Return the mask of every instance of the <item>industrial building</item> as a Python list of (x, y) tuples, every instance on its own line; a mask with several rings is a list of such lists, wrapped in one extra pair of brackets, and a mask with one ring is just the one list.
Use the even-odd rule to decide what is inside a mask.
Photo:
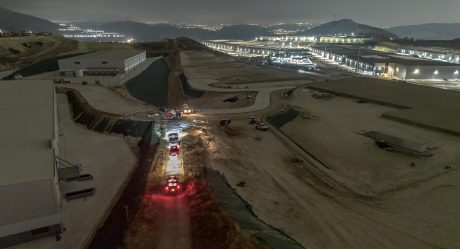
[(60, 199), (59, 181), (55, 162), (58, 151), (58, 132), (55, 88), (51, 81), (41, 81), (21, 80), (19, 81), (0, 81), (0, 115), (3, 119), (0, 123), (0, 149), (1, 153), (0, 160), (0, 198), (1, 202), (0, 209), (0, 248), (42, 237), (61, 234)]
[(201, 42), (206, 46), (212, 49), (226, 53), (231, 55), (240, 56), (246, 56), (250, 57), (254, 56), (275, 57), (286, 57), (304, 55), (308, 54), (306, 50), (302, 48), (293, 47), (285, 46), (287, 47), (273, 46), (269, 44), (261, 44), (235, 41), (221, 40), (215, 41), (207, 41)]
[(317, 41), (317, 37), (315, 36), (260, 36), (256, 38), (259, 41), (286, 41), (305, 42), (311, 42), (313, 43)]
[(460, 64), (460, 51), (451, 49), (441, 48), (428, 48), (408, 47), (405, 47), (398, 49), (398, 53), (401, 54), (406, 55), (433, 60), (437, 60), (456, 64)]
[(366, 43), (372, 40), (372, 37), (362, 36), (261, 36), (256, 39), (259, 41), (268, 41), (291, 42), (302, 42), (319, 43), (342, 44), (361, 44)]
[(326, 46), (317, 45), (309, 48), (311, 52), (324, 58), (349, 67), (359, 73), (369, 75), (383, 76), (393, 78), (412, 80), (456, 80), (460, 79), (459, 71), (460, 65), (437, 60), (430, 60), (422, 58), (382, 52), (363, 47), (341, 45), (334, 45)]
[(95, 52), (59, 60), (59, 68), (61, 75), (69, 77), (81, 77), (87, 75), (114, 75), (126, 73), (142, 63), (146, 60), (146, 52), (132, 49), (123, 49), (121, 50), (111, 50)]
[(372, 39), (371, 37), (361, 36), (319, 36), (317, 39), (317, 43), (322, 43), (341, 44), (363, 44), (371, 41)]

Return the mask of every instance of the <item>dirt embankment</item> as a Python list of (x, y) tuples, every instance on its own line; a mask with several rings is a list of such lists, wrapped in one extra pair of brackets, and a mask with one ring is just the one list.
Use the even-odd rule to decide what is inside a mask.
[(152, 135), (150, 132), (146, 132), (143, 139), (138, 144), (139, 164), (132, 174), (130, 179), (123, 191), (123, 192), (115, 203), (107, 217), (95, 233), (93, 238), (86, 247), (90, 249), (108, 249), (121, 248), (123, 244), (123, 240), (125, 229), (132, 221), (135, 213), (139, 210), (139, 202), (149, 181), (146, 177), (151, 170), (152, 160), (154, 160), (158, 146), (156, 143), (152, 144)]
[(162, 171), (161, 167), (157, 167), (165, 163), (166, 157), (166, 148), (165, 144), (160, 144), (155, 160), (152, 164), (150, 171), (146, 173), (148, 176), (146, 185), (138, 211), (132, 215), (130, 222), (125, 230), (123, 242), (123, 248), (128, 249), (146, 249), (157, 248), (156, 245), (160, 238), (159, 227), (163, 224), (160, 224), (160, 220), (163, 204), (159, 197), (158, 192), (160, 180), (158, 176)]
[(169, 40), (169, 44), (170, 50), (168, 58), (168, 64), (170, 69), (170, 73), (168, 79), (169, 84), (168, 93), (168, 105), (171, 107), (180, 107), (183, 103), (183, 93), (180, 76), (182, 72), (180, 57), (179, 45), (176, 40)]
[(71, 108), (74, 121), (86, 126), (89, 129), (102, 133), (112, 133), (121, 134), (127, 136), (139, 137), (143, 136), (151, 122), (149, 121), (138, 121), (127, 119), (123, 119), (122, 116), (116, 114), (104, 112), (96, 109), (87, 102), (79, 92), (73, 89), (59, 88), (59, 91), (67, 95)]
[(262, 249), (267, 247), (249, 234), (248, 231), (242, 230), (222, 207), (218, 203), (215, 195), (207, 185), (206, 181), (201, 177), (203, 173), (203, 167), (206, 167), (209, 160), (208, 147), (213, 144), (214, 139), (206, 131), (200, 130), (194, 130), (185, 138), (182, 146), (185, 160), (184, 165), (185, 168), (195, 180), (191, 184), (187, 193), (186, 198), (190, 220), (193, 248), (200, 249), (238, 249), (242, 248), (253, 249)]
[(44, 59), (53, 57), (61, 53), (68, 52), (77, 48), (77, 44), (78, 42), (66, 39), (59, 36), (29, 36), (25, 37), (0, 37), (0, 71), (4, 71), (32, 64)]

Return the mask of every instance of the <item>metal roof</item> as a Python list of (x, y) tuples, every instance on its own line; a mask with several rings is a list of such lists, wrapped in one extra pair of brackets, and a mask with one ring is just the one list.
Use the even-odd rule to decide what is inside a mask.
[(326, 49), (326, 53), (327, 52), (338, 55), (344, 56), (351, 59), (356, 60), (358, 59), (358, 51), (359, 49), (359, 61), (367, 64), (382, 63), (391, 63), (400, 64), (408, 66), (459, 66), (456, 64), (440, 61), (424, 59), (423, 58), (407, 56), (395, 54), (372, 50), (364, 47), (358, 48), (357, 46), (341, 45), (328, 45), (324, 46), (320, 45), (316, 45), (311, 47), (322, 50)]
[(119, 59), (124, 60), (133, 57), (142, 53), (146, 51), (142, 51), (133, 49), (119, 49), (117, 50), (106, 50), (94, 52), (77, 56), (64, 59), (62, 59), (62, 61), (71, 60), (69, 61), (82, 60), (91, 60), (98, 59), (111, 60), (115, 60)]
[(16, 81), (0, 81), (0, 182), (0, 186), (53, 178), (54, 174), (54, 152), (52, 146), (52, 140), (54, 136), (54, 85), (52, 81), (29, 80), (18, 80)]

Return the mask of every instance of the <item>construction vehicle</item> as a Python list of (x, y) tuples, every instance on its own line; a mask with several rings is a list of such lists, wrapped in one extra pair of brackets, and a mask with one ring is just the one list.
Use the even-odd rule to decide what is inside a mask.
[(268, 130), (268, 125), (262, 122), (258, 122), (255, 126), (255, 127), (257, 130), (266, 131)]
[(183, 104), (182, 110), (182, 114), (195, 114), (196, 112), (196, 110), (187, 104)]
[(231, 119), (223, 119), (219, 121), (220, 126), (227, 126), (231, 123)]

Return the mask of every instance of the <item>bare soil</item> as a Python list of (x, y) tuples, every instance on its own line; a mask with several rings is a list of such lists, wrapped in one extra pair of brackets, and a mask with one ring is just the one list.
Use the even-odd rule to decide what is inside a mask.
[[(205, 109), (226, 109), (239, 108), (249, 106), (253, 103), (257, 94), (256, 92), (247, 92), (227, 93), (205, 92), (203, 96), (199, 98), (187, 100), (187, 102), (192, 106)], [(235, 102), (223, 102), (227, 99), (236, 97), (239, 99)], [(251, 98), (247, 98), (248, 95)]]
[[(215, 126), (211, 131), (215, 136), (215, 145), (211, 151), (211, 165), (225, 174), (232, 186), (236, 188), (241, 196), (250, 203), (254, 211), (261, 219), (291, 236), (306, 248), (456, 248), (460, 246), (458, 236), (459, 213), (454, 207), (460, 205), (460, 200), (453, 197), (459, 194), (459, 183), (454, 180), (460, 176), (460, 172), (454, 169), (423, 182), (416, 182), (408, 187), (370, 197), (364, 197), (345, 186), (348, 182), (343, 183), (330, 177), (335, 172), (317, 168), (291, 149), (292, 144), (280, 141), (275, 133), (258, 131), (244, 121), (234, 121), (230, 126), (239, 131), (239, 136), (228, 135), (223, 128)], [(346, 164), (343, 171), (352, 170), (358, 165)], [(357, 174), (354, 179), (362, 182), (363, 177)], [(297, 130), (296, 135), (309, 131)], [(326, 132), (314, 131), (320, 136)], [(245, 182), (244, 186), (237, 186), (240, 182)], [(337, 126), (342, 123), (337, 119)], [(343, 142), (346, 137), (338, 139)]]

